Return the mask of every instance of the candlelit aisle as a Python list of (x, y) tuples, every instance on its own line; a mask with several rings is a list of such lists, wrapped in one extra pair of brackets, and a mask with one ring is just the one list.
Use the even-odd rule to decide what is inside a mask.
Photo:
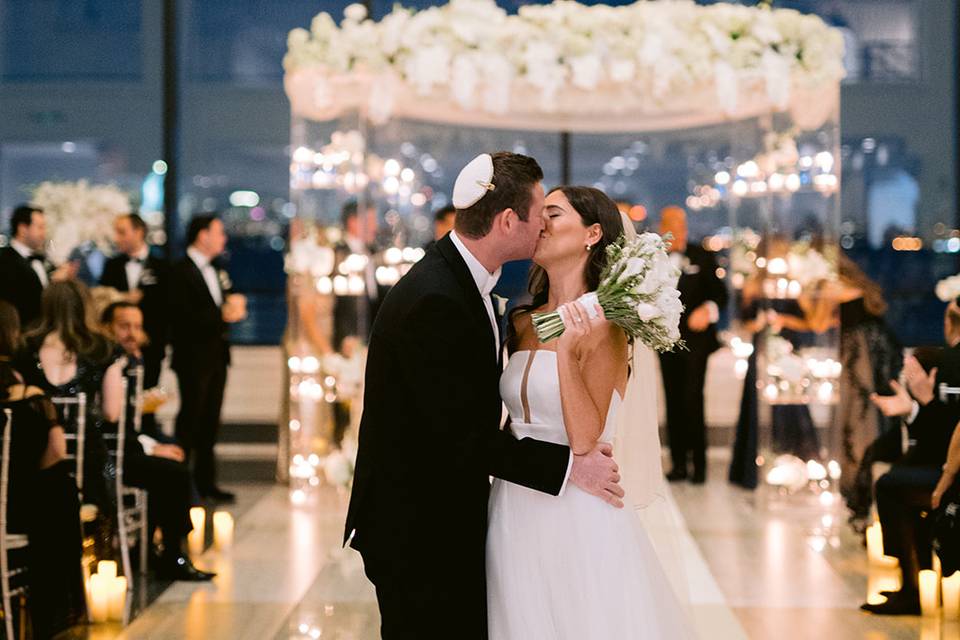
[[(724, 452), (713, 450), (710, 461), (712, 480), (704, 486), (673, 485), (674, 499), (689, 529), (677, 532), (682, 549), (686, 549), (688, 578), (693, 587), (693, 609), (702, 638), (729, 640), (741, 638), (867, 638), (874, 640), (960, 638), (958, 626), (941, 627), (916, 617), (886, 618), (870, 616), (857, 610), (868, 591), (888, 588), (891, 575), (868, 569), (865, 552), (843, 522), (841, 508), (797, 499), (774, 499), (762, 490), (754, 494), (731, 487), (722, 479), (728, 462)], [(339, 548), (345, 497), (329, 489), (318, 490), (315, 503), (293, 508), (283, 487), (268, 485), (239, 485), (235, 542), (230, 552), (206, 551), (198, 563), (221, 574), (209, 585), (178, 583), (165, 590), (124, 632), (107, 626), (89, 634), (89, 639), (194, 639), (213, 640), (312, 639), (369, 640), (377, 638), (378, 618), (373, 590), (365, 580), (358, 554)]]

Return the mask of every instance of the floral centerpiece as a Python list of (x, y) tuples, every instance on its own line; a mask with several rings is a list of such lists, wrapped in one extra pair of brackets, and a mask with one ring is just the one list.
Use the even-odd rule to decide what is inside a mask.
[[(326, 11), (315, 16), (309, 30), (301, 28), (290, 31), (284, 65), (288, 74), (309, 69), (332, 79), (361, 74), (375, 76), (369, 103), (374, 120), (387, 120), (401, 82), (425, 96), (438, 89), (462, 109), (502, 113), (509, 111), (516, 90), (530, 90), (544, 112), (556, 108), (556, 99), (571, 90), (613, 90), (646, 102), (668, 103), (690, 94), (691, 89), (711, 87), (724, 112), (735, 113), (744, 87), (758, 85), (772, 104), (784, 109), (793, 90), (835, 83), (843, 76), (843, 36), (817, 17), (792, 10), (741, 6), (721, 3), (701, 7), (690, 0), (639, 1), (625, 6), (584, 5), (564, 0), (545, 5), (524, 5), (512, 16), (492, 0), (453, 0), (447, 5), (416, 11), (398, 5), (378, 23), (370, 20), (362, 4), (349, 5), (339, 26)], [(312, 100), (320, 102), (343, 99), (336, 82), (315, 84)]]
[(130, 196), (114, 185), (90, 184), (84, 180), (75, 182), (42, 182), (32, 193), (31, 204), (43, 209), (49, 232), (49, 257), (56, 265), (64, 262), (75, 248), (90, 242), (106, 254), (110, 251), (113, 220), (119, 215), (131, 213)]

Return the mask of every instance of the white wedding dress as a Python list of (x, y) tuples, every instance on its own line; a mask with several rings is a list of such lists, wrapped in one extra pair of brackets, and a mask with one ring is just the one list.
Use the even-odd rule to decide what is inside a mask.
[[(679, 640), (695, 637), (683, 606), (676, 596), (648, 536), (633, 508), (617, 509), (569, 483), (561, 497), (552, 496), (496, 479), (490, 496), (487, 549), (489, 640)], [(525, 437), (568, 445), (563, 419), (556, 353), (548, 350), (518, 351), (511, 358), (501, 378), (500, 391), (511, 417), (511, 429), (519, 439)], [(616, 427), (616, 415), (623, 401), (615, 390), (601, 441), (613, 443)]]

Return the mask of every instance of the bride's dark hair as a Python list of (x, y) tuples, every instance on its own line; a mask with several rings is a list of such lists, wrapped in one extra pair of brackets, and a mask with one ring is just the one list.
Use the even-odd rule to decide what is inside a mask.
[[(603, 192), (593, 187), (577, 186), (560, 186), (551, 190), (548, 195), (558, 191), (562, 192), (572, 207), (580, 216), (585, 227), (599, 223), (602, 234), (601, 239), (592, 246), (584, 272), (586, 291), (595, 291), (599, 285), (600, 276), (607, 262), (606, 248), (624, 233), (623, 220), (616, 203)], [(546, 304), (549, 296), (549, 279), (546, 271), (538, 265), (532, 264), (528, 281), (528, 291), (532, 297), (531, 304), (516, 307), (511, 314), (511, 318), (516, 314), (530, 311)], [(507, 326), (512, 338), (513, 322)]]

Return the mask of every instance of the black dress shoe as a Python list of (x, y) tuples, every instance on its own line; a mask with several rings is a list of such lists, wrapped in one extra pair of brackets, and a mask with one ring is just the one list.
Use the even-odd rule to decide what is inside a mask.
[(878, 604), (867, 604), (861, 605), (860, 609), (878, 615), (920, 615), (921, 611), (919, 593), (911, 591), (899, 591), (890, 593), (886, 602)]
[(183, 556), (177, 556), (172, 558), (164, 559), (161, 563), (157, 570), (157, 577), (164, 580), (200, 582), (209, 581), (215, 577), (217, 573), (206, 572), (198, 569), (191, 563), (189, 559)]
[(681, 468), (675, 468), (666, 475), (666, 479), (671, 482), (674, 482), (686, 480), (688, 477), (687, 471)]
[(695, 470), (690, 478), (690, 482), (693, 484), (701, 485), (705, 483), (706, 479), (705, 471), (701, 470)]
[(216, 487), (200, 493), (203, 499), (222, 504), (231, 504), (236, 501), (236, 497), (234, 493), (226, 491)]

